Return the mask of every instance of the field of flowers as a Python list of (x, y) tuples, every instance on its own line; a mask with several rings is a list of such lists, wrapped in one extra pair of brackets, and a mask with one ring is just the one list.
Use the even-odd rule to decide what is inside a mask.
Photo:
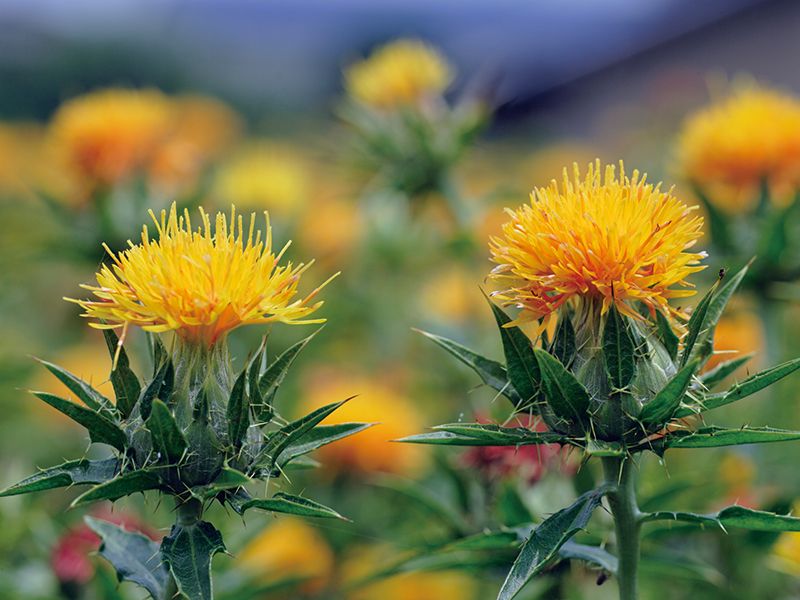
[(496, 104), (490, 86), (453, 86), (468, 79), (437, 46), (417, 37), (384, 40), (359, 57), (342, 57), (340, 95), (297, 132), (267, 133), (251, 112), (207, 93), (113, 84), (64, 94), (59, 107), (37, 119), (0, 121), (0, 598), (9, 600), (262, 599), (344, 600), (777, 599), (800, 598), (800, 491), (798, 394), (800, 342), (800, 96), (742, 73), (675, 118), (643, 160), (572, 140), (527, 138), (493, 126)]

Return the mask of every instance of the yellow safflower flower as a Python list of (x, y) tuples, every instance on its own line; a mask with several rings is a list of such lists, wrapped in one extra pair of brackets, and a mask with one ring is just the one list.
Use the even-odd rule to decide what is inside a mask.
[(309, 524), (298, 518), (282, 516), (251, 540), (236, 557), (236, 565), (254, 578), (260, 581), (276, 581), (295, 578), (305, 580), (301, 588), (310, 593), (317, 592), (326, 586), (331, 577), (334, 565), (334, 555), (326, 540)]
[(453, 79), (452, 69), (441, 54), (427, 44), (417, 40), (398, 40), (385, 45), (374, 51), (369, 58), (353, 65), (345, 73), (347, 91), (357, 101), (376, 109), (393, 109), (401, 106), (418, 104), (426, 98), (442, 94)]
[[(769, 560), (772, 566), (776, 569), (796, 577), (800, 577), (800, 532), (782, 532), (772, 548)], [(795, 502), (792, 512), (796, 516), (800, 511), (800, 503)]]
[(613, 166), (605, 166), (604, 175), (599, 160), (589, 166), (583, 178), (576, 164), (572, 180), (565, 169), (561, 186), (554, 180), (547, 188), (534, 188), (530, 203), (508, 213), (510, 220), (502, 226), (502, 235), (491, 238), (490, 247), (493, 261), (498, 264), (490, 277), (506, 287), (494, 295), (502, 304), (522, 307), (521, 322), (549, 316), (569, 300), (582, 298), (601, 303), (603, 313), (614, 303), (623, 314), (640, 319), (638, 310), (630, 304), (639, 301), (654, 310), (670, 315), (669, 299), (690, 296), (694, 291), (672, 287), (689, 285), (684, 278), (704, 268), (699, 263), (706, 253), (688, 251), (701, 235), (703, 219), (669, 192), (646, 182), (646, 176), (635, 171), (628, 178), (621, 163), (619, 175)]
[(97, 275), (97, 286), (81, 286), (95, 294), (96, 300), (72, 300), (85, 309), (85, 316), (96, 320), (91, 325), (97, 328), (123, 327), (123, 335), (129, 325), (137, 325), (150, 332), (175, 331), (183, 340), (211, 346), (224, 337), (227, 332), (241, 325), (276, 322), (298, 324), (319, 323), (325, 320), (306, 318), (323, 304), (312, 300), (328, 281), (303, 298), (295, 299), (301, 275), (313, 263), (278, 266), (288, 243), (276, 256), (272, 248), (272, 236), (268, 218), (266, 240), (261, 240), (261, 231), (255, 232), (255, 214), (251, 215), (248, 228), (232, 206), (229, 222), (223, 213), (217, 213), (214, 228), (208, 214), (200, 208), (202, 226), (193, 231), (188, 209), (180, 217), (174, 203), (169, 212), (162, 210), (159, 220), (151, 211), (159, 239), (151, 240), (147, 226), (143, 228), (141, 243), (117, 254), (106, 248), (113, 261), (112, 265), (103, 265)]
[(156, 90), (107, 89), (80, 96), (66, 102), (58, 109), (50, 125), (50, 138), (67, 169), (75, 176), (91, 185), (113, 185), (133, 175), (147, 164), (160, 144), (166, 140), (172, 131), (173, 107), (168, 98)]
[(750, 84), (738, 87), (725, 99), (699, 111), (687, 119), (679, 140), (679, 154), (680, 168), (686, 177), (700, 186), (711, 200), (731, 212), (739, 212), (750, 209), (758, 196), (758, 188), (763, 180), (769, 185), (773, 201), (794, 194), (800, 187), (800, 101), (792, 96), (778, 91)]
[(288, 146), (262, 140), (250, 143), (242, 148), (220, 167), (215, 184), (215, 195), (225, 201), (230, 202), (242, 207), (267, 209), (274, 214), (288, 214), (300, 208), (310, 196), (309, 182), (311, 178), (310, 168), (296, 151)]
[(417, 446), (397, 443), (392, 441), (419, 431), (423, 426), (419, 412), (397, 388), (386, 382), (355, 374), (321, 370), (307, 377), (306, 392), (299, 411), (304, 414), (329, 403), (357, 394), (351, 401), (341, 407), (322, 423), (331, 425), (348, 422), (371, 422), (377, 425), (357, 434), (320, 448), (316, 455), (329, 472), (360, 475), (382, 472), (409, 475), (417, 473), (425, 461), (424, 450)]

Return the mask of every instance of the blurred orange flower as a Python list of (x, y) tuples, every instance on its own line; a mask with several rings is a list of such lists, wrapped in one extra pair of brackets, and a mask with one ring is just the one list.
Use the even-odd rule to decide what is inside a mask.
[(301, 587), (307, 592), (314, 593), (324, 588), (330, 580), (334, 564), (333, 552), (323, 537), (310, 525), (300, 518), (281, 516), (252, 539), (236, 557), (236, 565), (251, 576), (261, 581), (276, 581), (295, 578), (306, 580)]
[(409, 475), (418, 472), (425, 462), (424, 450), (417, 446), (391, 441), (418, 432), (424, 427), (418, 411), (401, 390), (387, 382), (357, 374), (343, 373), (322, 369), (310, 375), (300, 410), (303, 414), (327, 404), (358, 394), (355, 398), (340, 408), (325, 420), (323, 424), (335, 424), (349, 422), (368, 422), (377, 423), (373, 427), (320, 449), (317, 454), (327, 469), (337, 473), (362, 475), (379, 472)]
[(721, 363), (751, 353), (756, 353), (752, 364), (758, 364), (757, 360), (765, 346), (765, 335), (762, 322), (755, 312), (741, 306), (734, 305), (723, 314), (715, 329), (714, 338), (714, 353), (706, 364), (705, 370), (709, 370)]

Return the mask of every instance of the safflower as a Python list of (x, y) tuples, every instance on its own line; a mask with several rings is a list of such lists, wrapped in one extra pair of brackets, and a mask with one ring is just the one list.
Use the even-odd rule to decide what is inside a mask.
[(547, 188), (534, 188), (530, 203), (514, 211), (506, 210), (510, 219), (502, 226), (502, 235), (491, 238), (490, 247), (493, 261), (498, 264), (489, 277), (505, 287), (493, 295), (500, 303), (521, 308), (520, 322), (548, 317), (571, 300), (583, 299), (600, 304), (603, 315), (613, 303), (621, 313), (634, 318), (641, 318), (633, 303), (642, 302), (651, 312), (674, 313), (667, 301), (694, 295), (689, 286), (685, 277), (704, 268), (699, 263), (706, 253), (689, 251), (702, 234), (702, 218), (692, 214), (697, 207), (689, 207), (659, 186), (651, 184), (636, 170), (628, 177), (621, 163), (619, 174), (610, 164), (602, 171), (599, 160), (589, 166), (583, 178), (577, 165), (573, 165), (573, 179), (564, 171), (561, 187), (554, 180)]
[(347, 90), (356, 101), (377, 109), (395, 109), (402, 106), (419, 104), (426, 99), (442, 94), (453, 79), (452, 69), (441, 55), (429, 45), (417, 40), (399, 40), (383, 46), (374, 51), (369, 58), (353, 65), (344, 73)]

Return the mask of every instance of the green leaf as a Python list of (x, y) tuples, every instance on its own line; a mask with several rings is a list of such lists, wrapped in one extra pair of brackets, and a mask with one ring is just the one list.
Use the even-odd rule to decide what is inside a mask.
[(115, 354), (119, 348), (116, 366), (111, 372), (111, 381), (115, 395), (117, 409), (124, 418), (129, 417), (138, 400), (141, 393), (141, 385), (139, 379), (130, 367), (129, 359), (123, 346), (119, 344), (119, 339), (113, 329), (104, 329), (103, 334), (113, 362)]
[(548, 404), (555, 414), (563, 419), (580, 422), (585, 424), (590, 401), (589, 394), (583, 386), (555, 357), (540, 349), (534, 349), (534, 353), (539, 365), (542, 376)]
[(759, 443), (765, 443), (800, 440), (800, 431), (794, 431), (770, 428), (750, 428), (746, 427), (730, 429), (718, 427), (706, 427), (695, 431), (676, 431), (653, 443), (657, 447), (665, 449), (670, 448), (702, 448)]
[(147, 590), (153, 598), (160, 600), (166, 597), (170, 576), (168, 569), (161, 559), (158, 543), (137, 532), (130, 532), (114, 524), (87, 516), (83, 518), (88, 525), (102, 540), (99, 550), (100, 555), (114, 567), (119, 581), (128, 581), (138, 584)]
[(585, 451), (587, 455), (601, 457), (619, 457), (625, 455), (625, 450), (619, 442), (611, 442), (593, 439), (589, 439), (586, 445)]
[(48, 393), (33, 391), (34, 395), (87, 429), (92, 442), (108, 444), (124, 453), (127, 443), (127, 437), (121, 428), (111, 420), (89, 408), (78, 405), (70, 401)]
[(249, 398), (246, 389), (246, 384), (248, 372), (247, 368), (244, 368), (237, 378), (233, 386), (231, 391), (227, 408), (227, 420), (229, 441), (236, 449), (241, 448), (243, 440), (246, 434), (250, 424), (249, 419)]
[(731, 360), (720, 363), (712, 369), (702, 374), (699, 378), (701, 382), (707, 389), (711, 389), (732, 374), (752, 358), (755, 355), (751, 353)]
[(177, 465), (183, 457), (188, 445), (183, 434), (166, 404), (159, 399), (154, 399), (150, 415), (146, 421), (146, 427), (150, 431), (153, 445), (162, 458), (170, 465)]
[(732, 527), (756, 531), (778, 532), (789, 531), (800, 531), (800, 518), (787, 515), (780, 515), (765, 511), (755, 510), (740, 506), (730, 506), (714, 514), (698, 514), (682, 512), (661, 511), (645, 514), (641, 522), (664, 521), (677, 521), (716, 526), (723, 528)]
[(201, 486), (193, 487), (191, 491), (193, 496), (203, 499), (210, 498), (216, 496), (221, 492), (233, 489), (234, 490), (253, 482), (246, 474), (227, 466), (223, 466), (216, 478), (212, 483)]
[(563, 318), (559, 318), (557, 327), (552, 344), (550, 348), (550, 353), (554, 355), (562, 364), (569, 366), (572, 362), (576, 353), (576, 344), (575, 333), (571, 318), (565, 315)]
[(796, 358), (766, 370), (762, 371), (735, 384), (726, 392), (707, 396), (695, 409), (687, 408), (679, 410), (675, 416), (680, 417), (688, 416), (697, 412), (703, 412), (738, 401), (759, 391), (771, 385), (800, 368), (800, 358)]
[(272, 408), (274, 399), (280, 386), (283, 382), (290, 367), (299, 353), (320, 330), (293, 345), (280, 355), (267, 369), (259, 381), (259, 391), (262, 398), (260, 404), (253, 404), (253, 408), (256, 418), (259, 422), (268, 422), (272, 417)]
[(499, 393), (504, 395), (516, 406), (521, 405), (522, 399), (508, 379), (508, 375), (504, 366), (500, 363), (484, 357), (453, 341), (421, 330), (416, 330), (443, 348), (477, 373), (485, 384)]
[(66, 487), (75, 484), (95, 484), (102, 483), (111, 479), (119, 472), (119, 461), (116, 457), (103, 460), (79, 460), (66, 462), (60, 465), (43, 470), (11, 486), (0, 492), (0, 497), (29, 493), (62, 487)]
[[(709, 307), (719, 286), (721, 280), (719, 278), (705, 295), (692, 313), (687, 326), (687, 333), (684, 342), (680, 363), (681, 368), (687, 364), (689, 358), (692, 354), (695, 344), (699, 336), (704, 329)], [(725, 273), (721, 272), (721, 276)]]
[(334, 510), (317, 502), (300, 496), (280, 492), (268, 499), (252, 499), (244, 503), (242, 507), (242, 512), (252, 508), (307, 517), (332, 518), (347, 520), (347, 519)]
[(449, 432), (461, 436), (470, 437), (482, 441), (491, 442), (491, 445), (500, 446), (504, 445), (513, 446), (558, 443), (565, 443), (571, 439), (559, 433), (548, 431), (535, 431), (522, 427), (505, 427), (494, 424), (472, 423), (453, 423), (434, 426), (434, 429)]
[(342, 401), (324, 406), (295, 421), (291, 422), (279, 429), (271, 433), (254, 464), (262, 466), (267, 464), (268, 470), (272, 470), (280, 454), (292, 444), (300, 439), (341, 406), (353, 398), (352, 397)]
[(656, 321), (659, 337), (673, 362), (677, 358), (679, 346), (679, 337), (675, 334), (669, 321), (658, 309), (656, 312)]
[(736, 248), (732, 242), (728, 224), (728, 219), (720, 210), (715, 203), (711, 201), (706, 193), (696, 182), (692, 182), (692, 188), (696, 197), (700, 200), (704, 207), (704, 211), (708, 217), (708, 222), (713, 243), (725, 252), (728, 252)]
[(602, 548), (577, 543), (569, 539), (560, 549), (558, 553), (561, 559), (580, 560), (599, 567), (613, 575), (617, 574), (618, 564), (618, 558)]
[(534, 405), (540, 394), (541, 381), (542, 377), (539, 366), (534, 355), (533, 345), (528, 337), (518, 327), (510, 326), (511, 320), (501, 308), (487, 299), (492, 309), (500, 332), (506, 363), (507, 375), (513, 387), (520, 397), (520, 404), (516, 405), (517, 409), (527, 409)]
[(146, 420), (150, 415), (154, 399), (158, 398), (166, 401), (171, 393), (172, 386), (174, 382), (174, 369), (172, 361), (165, 356), (153, 379), (145, 388), (142, 393), (140, 403), (140, 411), (142, 418)]
[(37, 358), (36, 360), (46, 368), (57, 378), (89, 408), (97, 413), (104, 412), (109, 417), (113, 416), (113, 404), (104, 396), (90, 385), (65, 369), (59, 366)]
[(134, 470), (91, 488), (79, 496), (72, 502), (71, 506), (75, 507), (102, 500), (109, 500), (114, 501), (122, 497), (145, 491), (160, 488), (160, 479), (155, 473), (145, 470)]
[(698, 358), (701, 362), (705, 362), (713, 353), (714, 345), (713, 341), (716, 326), (726, 307), (729, 301), (740, 285), (747, 272), (749, 265), (747, 265), (741, 269), (724, 284), (714, 296), (709, 305), (708, 310), (703, 323), (703, 328), (698, 337), (694, 352), (694, 357)]
[(283, 466), (299, 457), (330, 443), (358, 433), (373, 426), (369, 423), (344, 423), (333, 425), (323, 425), (315, 427), (288, 446), (278, 457), (277, 464)]
[(504, 582), (498, 596), (498, 600), (510, 600), (518, 594), (528, 581), (543, 570), (558, 553), (561, 547), (572, 537), (587, 525), (594, 511), (600, 504), (604, 495), (609, 491), (606, 486), (586, 493), (581, 496), (570, 506), (557, 512), (536, 527), (523, 546)]
[(678, 409), (689, 387), (695, 372), (699, 366), (699, 360), (693, 360), (674, 375), (667, 383), (643, 408), (639, 416), (640, 420), (647, 425), (660, 425), (669, 421)]
[(216, 553), (226, 551), (221, 534), (211, 523), (199, 521), (192, 525), (173, 525), (170, 535), (164, 538), (161, 545), (161, 554), (169, 566), (179, 591), (191, 600), (213, 600), (213, 591), (211, 579), (211, 560)]
[(635, 344), (628, 324), (624, 316), (620, 314), (615, 305), (612, 304), (607, 315), (602, 337), (602, 346), (605, 365), (612, 387), (617, 390), (625, 388), (634, 377), (636, 368), (635, 357)]
[(397, 442), (434, 445), (455, 446), (496, 446), (497, 442), (468, 436), (458, 435), (445, 431), (436, 431), (436, 432), (412, 435), (395, 440)]

